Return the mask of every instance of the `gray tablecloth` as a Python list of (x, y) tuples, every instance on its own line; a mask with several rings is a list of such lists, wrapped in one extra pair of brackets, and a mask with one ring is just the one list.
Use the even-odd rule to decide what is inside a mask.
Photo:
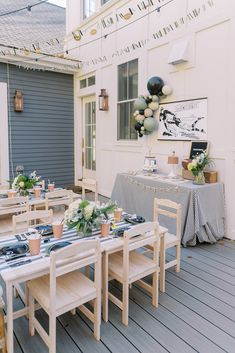
[[(126, 212), (143, 216), (149, 221), (153, 219), (153, 202), (155, 197), (160, 198), (166, 198), (181, 204), (182, 206), (182, 244), (185, 246), (189, 245), (192, 246), (196, 245), (197, 241), (213, 243), (222, 238), (225, 234), (225, 212), (223, 184), (219, 183), (200, 185), (194, 185), (191, 181), (181, 182), (173, 182), (161, 180), (157, 178), (139, 175), (135, 176), (126, 174), (118, 174), (116, 178), (111, 197), (112, 200), (117, 202), (119, 206), (123, 208)], [(175, 226), (174, 221), (162, 216), (160, 219), (160, 224), (168, 228), (170, 232), (175, 232)]]

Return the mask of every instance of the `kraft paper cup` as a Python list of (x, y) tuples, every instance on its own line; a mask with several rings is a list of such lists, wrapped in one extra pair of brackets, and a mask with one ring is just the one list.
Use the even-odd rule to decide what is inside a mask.
[(12, 189), (8, 190), (8, 198), (16, 197), (17, 196), (17, 192), (14, 190), (10, 190)]
[(41, 237), (38, 233), (37, 233), (30, 235), (28, 239), (29, 239), (29, 245), (30, 255), (34, 256), (40, 254)]
[(55, 184), (54, 183), (50, 183), (49, 185), (48, 183), (48, 190), (50, 191), (54, 191), (55, 187)]
[(41, 188), (39, 187), (35, 187), (34, 190), (34, 194), (35, 198), (40, 198), (41, 196)]
[(110, 222), (106, 222), (108, 223), (102, 223), (101, 226), (101, 236), (104, 237), (109, 236), (110, 234)]
[(116, 208), (118, 209), (114, 210), (114, 221), (117, 223), (121, 222), (123, 210), (122, 208)]
[(63, 223), (55, 222), (53, 223), (52, 224), (53, 234), (55, 238), (61, 239), (60, 238), (62, 237), (63, 231)]

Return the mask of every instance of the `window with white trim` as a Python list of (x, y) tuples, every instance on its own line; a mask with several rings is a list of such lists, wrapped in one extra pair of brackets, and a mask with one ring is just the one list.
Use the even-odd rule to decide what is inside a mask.
[(95, 13), (95, 8), (96, 0), (83, 0), (83, 19), (85, 19), (89, 17)]
[(136, 59), (123, 64), (118, 66), (118, 113), (117, 122), (118, 126), (117, 133), (117, 140), (137, 140), (137, 133), (134, 127), (135, 125), (135, 120), (133, 114), (134, 110), (133, 105), (135, 100), (138, 96), (138, 59)]

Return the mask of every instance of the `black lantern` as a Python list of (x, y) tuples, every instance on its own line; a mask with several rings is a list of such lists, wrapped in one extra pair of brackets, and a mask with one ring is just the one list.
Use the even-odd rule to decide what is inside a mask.
[(109, 110), (108, 101), (108, 96), (106, 92), (106, 89), (101, 89), (101, 94), (99, 96), (99, 110), (102, 111), (107, 111)]
[(14, 102), (14, 108), (15, 112), (22, 112), (23, 110), (23, 95), (21, 91), (17, 90), (15, 91)]

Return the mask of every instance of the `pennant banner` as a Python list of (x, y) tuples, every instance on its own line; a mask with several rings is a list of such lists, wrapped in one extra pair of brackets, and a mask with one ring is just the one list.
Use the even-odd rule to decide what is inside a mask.
[[(204, 12), (213, 6), (214, 6), (213, 0), (208, 0), (207, 2), (203, 2), (202, 5), (192, 10), (185, 15), (178, 18), (171, 23), (168, 24), (155, 30), (154, 33), (150, 34), (150, 38), (155, 39), (153, 40), (158, 40), (164, 37), (183, 26), (188, 21), (192, 21), (196, 19)], [(126, 54), (129, 54), (135, 50), (140, 49), (144, 47), (149, 43), (150, 39), (146, 37), (146, 39), (137, 40), (136, 42), (131, 43), (125, 47), (120, 49), (116, 50), (108, 56), (105, 55), (103, 56), (93, 58), (87, 61), (82, 62), (79, 67), (89, 67), (97, 65), (103, 63), (108, 63), (111, 59), (122, 56)], [(148, 1), (145, 0), (145, 6)], [(153, 0), (149, 0), (150, 3)]]

